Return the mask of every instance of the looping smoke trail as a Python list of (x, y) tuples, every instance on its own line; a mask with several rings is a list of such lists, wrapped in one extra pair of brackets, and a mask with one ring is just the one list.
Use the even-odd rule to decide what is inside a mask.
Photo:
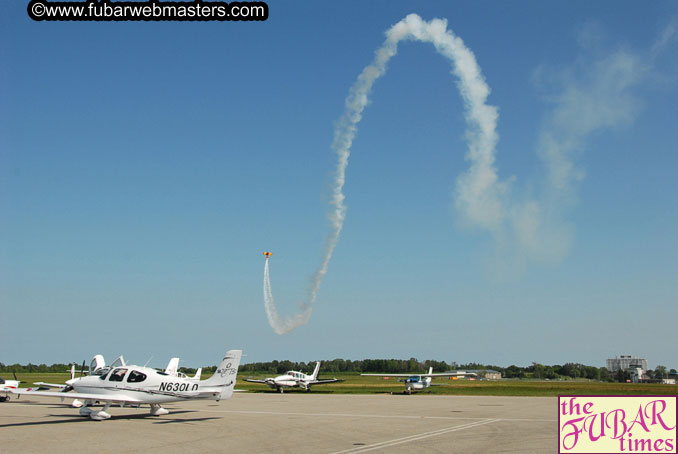
[(469, 149), (465, 157), (470, 163), (470, 169), (458, 180), (456, 206), (470, 222), (492, 231), (499, 229), (505, 215), (501, 201), (502, 191), (494, 164), (494, 149), (498, 139), (496, 128), (498, 115), (496, 107), (485, 104), (490, 91), (473, 54), (464, 44), (462, 40), (447, 29), (447, 20), (435, 18), (428, 23), (415, 14), (410, 14), (387, 31), (385, 43), (376, 51), (374, 61), (364, 68), (351, 88), (345, 103), (345, 110), (335, 127), (332, 148), (338, 159), (333, 182), (329, 216), (331, 228), (327, 238), (323, 259), (313, 275), (307, 302), (301, 303), (301, 312), (290, 318), (281, 319), (275, 306), (269, 278), (268, 259), (265, 264), (264, 281), (264, 299), (267, 316), (272, 329), (279, 334), (285, 334), (307, 323), (334, 250), (338, 242), (346, 215), (343, 190), (350, 151), (360, 121), (374, 82), (386, 72), (387, 63), (397, 52), (397, 44), (405, 39), (432, 43), (438, 52), (451, 61), (453, 74), (458, 78), (457, 86), (464, 101)]

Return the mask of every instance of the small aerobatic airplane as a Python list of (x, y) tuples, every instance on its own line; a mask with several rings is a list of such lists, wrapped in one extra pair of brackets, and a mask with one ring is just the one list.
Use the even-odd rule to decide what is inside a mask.
[[(65, 388), (58, 392), (50, 391), (35, 391), (30, 388), (10, 390), (15, 394), (55, 397), (63, 399), (67, 397), (81, 400), (85, 403), (80, 409), (80, 414), (95, 420), (103, 420), (112, 417), (107, 411), (111, 405), (128, 405), (137, 407), (143, 404), (150, 404), (150, 414), (156, 416), (170, 413), (160, 404), (192, 399), (211, 399), (216, 401), (231, 398), (242, 353), (242, 350), (229, 350), (216, 371), (209, 379), (201, 381), (169, 374), (155, 369), (143, 366), (126, 365), (121, 356), (119, 365), (117, 360), (109, 368), (103, 367), (88, 376), (68, 380)], [(97, 410), (90, 407), (98, 403), (104, 404), (103, 409)], [(64, 393), (71, 390), (76, 391)]]
[(320, 367), (320, 363), (318, 360), (312, 375), (307, 375), (301, 372), (295, 371), (289, 371), (282, 375), (262, 380), (250, 379), (244, 379), (244, 381), (255, 383), (265, 384), (283, 394), (283, 388), (288, 387), (298, 387), (310, 392), (312, 385), (332, 383), (344, 381), (345, 380), (335, 378), (331, 379), (317, 379)]
[(10, 401), (9, 393), (13, 390), (18, 388), (21, 382), (17, 378), (15, 373), (14, 375), (15, 380), (11, 380), (0, 377), (0, 393), (5, 395), (0, 396), (0, 402)]
[(404, 381), (406, 388), (406, 393), (411, 394), (412, 390), (422, 390), (431, 386), (432, 377), (442, 377), (459, 376), (459, 372), (445, 373), (433, 373), (433, 369), (431, 366), (427, 374), (384, 374), (362, 373), (361, 376), (395, 377), (406, 377)]

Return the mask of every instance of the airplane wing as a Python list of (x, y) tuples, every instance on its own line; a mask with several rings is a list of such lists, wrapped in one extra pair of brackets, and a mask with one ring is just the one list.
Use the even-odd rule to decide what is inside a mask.
[(454, 372), (456, 373), (433, 373), (429, 374), (421, 373), (399, 374), (383, 374), (363, 373), (359, 375), (364, 376), (368, 376), (389, 377), (410, 377), (414, 376), (425, 377), (441, 377), (458, 376), (462, 376), (477, 375), (475, 374), (461, 374)]
[(268, 382), (267, 380), (263, 380), (249, 379), (245, 378), (247, 379), (243, 379), (244, 381), (254, 383), (268, 384)]
[(308, 382), (308, 384), (312, 384), (314, 385), (318, 384), (322, 384), (338, 382), (342, 382), (345, 380), (341, 379), (337, 379), (335, 378), (333, 379), (319, 379)]
[[(52, 391), (34, 391), (29, 388), (18, 388), (10, 391), (15, 394), (39, 396), (75, 399), (84, 400), (93, 400), (103, 402), (130, 403), (147, 403), (145, 400), (132, 397), (121, 392), (113, 394), (105, 394), (83, 393), (68, 392), (68, 393)], [(219, 394), (220, 390), (210, 389), (205, 389), (194, 392), (179, 392), (161, 391), (142, 389), (132, 389), (129, 391), (142, 392), (148, 394), (162, 395), (184, 399), (201, 399), (214, 397), (216, 393)]]
[(103, 395), (105, 394), (75, 393), (71, 392), (67, 393), (51, 391), (33, 391), (29, 388), (17, 388), (10, 391), (14, 394), (31, 396), (29, 395), (51, 397), (63, 399), (67, 398), (71, 399), (90, 400), (94, 400), (102, 402), (115, 402), (138, 403), (144, 402), (135, 398), (131, 398), (127, 395), (121, 394), (117, 396), (109, 394)]
[(389, 377), (402, 377), (421, 376), (426, 376), (422, 374), (384, 374), (364, 373), (359, 374), (362, 376), (368, 376)]
[(477, 376), (477, 374), (473, 373), (466, 373), (462, 374), (458, 373), (432, 373), (430, 374), (420, 374), (421, 377), (443, 377), (458, 376), (462, 377), (467, 376)]
[(32, 384), (39, 386), (41, 386), (53, 388), (63, 389), (67, 387), (67, 385), (61, 384), (55, 384), (43, 382), (35, 382)]

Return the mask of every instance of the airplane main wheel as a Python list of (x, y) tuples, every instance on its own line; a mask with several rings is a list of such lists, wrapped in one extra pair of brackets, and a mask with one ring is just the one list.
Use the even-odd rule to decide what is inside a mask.
[(10, 400), (9, 396), (1, 396), (0, 398), (0, 402), (10, 401), (8, 400)]

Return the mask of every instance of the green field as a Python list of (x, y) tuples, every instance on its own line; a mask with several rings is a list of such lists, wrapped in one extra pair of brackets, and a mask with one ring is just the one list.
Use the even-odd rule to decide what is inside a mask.
[[(600, 395), (674, 395), (678, 394), (678, 385), (611, 383), (581, 380), (551, 381), (521, 380), (479, 381), (434, 379), (433, 384), (441, 386), (432, 386), (421, 393), (426, 394), (440, 395), (533, 396), (556, 396), (560, 394), (583, 395), (587, 394)], [(355, 394), (400, 393), (404, 391), (404, 384), (393, 378), (386, 380), (379, 377), (364, 377), (354, 373), (347, 374), (321, 374), (322, 378), (334, 377), (346, 380), (343, 382), (313, 387), (313, 393)], [(62, 383), (70, 377), (68, 373), (21, 373), (16, 376), (23, 382), (21, 387), (30, 387), (36, 381), (55, 383)], [(255, 392), (275, 392), (266, 386), (245, 382), (241, 379), (249, 377), (261, 379), (272, 374), (247, 374), (238, 374), (237, 388)], [(10, 374), (4, 374), (8, 378), (12, 378)], [(284, 392), (304, 392), (294, 390)], [(202, 378), (207, 378), (209, 374), (205, 374)]]

